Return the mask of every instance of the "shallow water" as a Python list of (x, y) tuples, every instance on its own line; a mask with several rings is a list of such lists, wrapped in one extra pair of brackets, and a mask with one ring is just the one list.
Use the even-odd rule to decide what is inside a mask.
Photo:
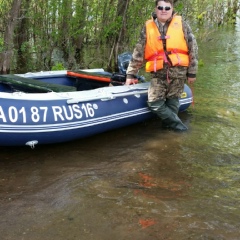
[(199, 70), (198, 80), (192, 87), (194, 94), (194, 104), (188, 112), (179, 115), (189, 127), (189, 131), (185, 133), (178, 133), (161, 130), (157, 119), (73, 142), (46, 146), (38, 146), (33, 150), (29, 148), (0, 148), (0, 239), (7, 240), (117, 240), (125, 239), (150, 240), (158, 239), (162, 240), (211, 239), (240, 240), (240, 190), (239, 186), (240, 180), (240, 107), (240, 86), (238, 78), (240, 74), (239, 40), (240, 29), (213, 33), (212, 37), (199, 45), (200, 57), (204, 64)]

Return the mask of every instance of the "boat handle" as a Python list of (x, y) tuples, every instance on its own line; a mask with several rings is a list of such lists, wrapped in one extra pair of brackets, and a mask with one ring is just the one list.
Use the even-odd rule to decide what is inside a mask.
[(134, 91), (127, 93), (112, 93), (111, 95), (105, 96), (88, 97), (84, 98), (76, 98), (68, 99), (67, 102), (69, 104), (75, 104), (75, 103), (91, 101), (98, 100), (105, 101), (112, 100), (118, 97), (122, 97), (134, 95), (137, 96), (141, 94), (145, 94), (147, 91), (146, 89), (142, 91)]

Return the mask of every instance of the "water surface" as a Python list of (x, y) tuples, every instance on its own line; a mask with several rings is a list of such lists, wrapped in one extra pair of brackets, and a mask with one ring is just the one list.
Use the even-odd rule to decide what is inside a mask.
[(194, 104), (188, 112), (179, 115), (190, 130), (185, 133), (178, 133), (162, 130), (157, 119), (152, 120), (92, 137), (68, 143), (44, 146), (38, 146), (33, 150), (29, 148), (0, 148), (0, 226), (1, 240), (126, 240), (130, 239), (145, 240), (180, 240), (193, 239), (240, 240), (240, 153), (239, 149), (240, 145), (240, 85), (239, 81), (240, 69), (239, 47), (240, 29), (229, 29), (215, 32), (199, 44), (200, 59), (205, 64), (199, 69), (198, 80), (192, 87), (194, 95)]

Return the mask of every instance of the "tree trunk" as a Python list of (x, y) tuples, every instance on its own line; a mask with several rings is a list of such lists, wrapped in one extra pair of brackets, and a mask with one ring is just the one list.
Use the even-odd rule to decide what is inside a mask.
[(63, 53), (63, 58), (65, 62), (71, 65), (69, 62), (69, 55), (71, 51), (70, 47), (71, 48), (69, 39), (71, 38), (70, 34), (71, 30), (71, 26), (70, 22), (72, 17), (72, 0), (63, 0), (61, 8), (61, 18), (62, 16), (61, 22), (59, 28), (61, 33), (60, 40), (59, 38), (60, 43), (59, 45), (61, 50)]
[(9, 13), (9, 17), (8, 17), (6, 26), (5, 30), (4, 39), (4, 49), (0, 54), (0, 72), (1, 74), (5, 74), (10, 73), (11, 63), (13, 54), (14, 46), (13, 40), (14, 38), (14, 31), (17, 24), (19, 14), (21, 3), (22, 0), (13, 0), (12, 5), (12, 7)]
[[(72, 38), (74, 49), (75, 47), (75, 55), (74, 55), (76, 63), (81, 67), (81, 65), (83, 61), (83, 48), (84, 38), (87, 37), (88, 32), (87, 34), (85, 31), (82, 31), (81, 34), (74, 35)], [(77, 3), (81, 5), (78, 7), (76, 11), (76, 16), (77, 16), (79, 20), (77, 25), (75, 26), (77, 27), (76, 31), (80, 29), (84, 29), (87, 9), (87, 1), (83, 0), (81, 3), (80, 1)]]
[(114, 70), (116, 71), (118, 70), (117, 57), (119, 53), (119, 49), (121, 44), (124, 40), (126, 25), (126, 15), (129, 4), (129, 0), (118, 0), (118, 4), (117, 8), (116, 19), (120, 17), (121, 17), (122, 21), (122, 23), (121, 28), (118, 29), (118, 33), (117, 34), (112, 36), (113, 38), (113, 45), (111, 51), (110, 58), (109, 56), (108, 69), (112, 68), (111, 67), (111, 62), (113, 58), (114, 60)]
[(29, 27), (29, 22), (27, 16), (26, 18), (27, 13), (29, 10), (31, 0), (25, 0), (23, 3), (24, 6), (21, 10), (20, 14), (22, 17), (20, 21), (19, 22), (15, 39), (17, 51), (17, 64), (16, 69), (17, 73), (24, 73), (28, 71), (28, 65), (30, 64), (31, 60), (29, 49), (29, 35), (28, 31)]

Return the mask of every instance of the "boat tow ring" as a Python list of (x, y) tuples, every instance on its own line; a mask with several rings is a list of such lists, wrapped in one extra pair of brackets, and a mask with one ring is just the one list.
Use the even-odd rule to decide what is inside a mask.
[(34, 140), (26, 142), (27, 143), (25, 145), (29, 146), (33, 149), (34, 149), (36, 144), (38, 144), (38, 141), (37, 140)]

